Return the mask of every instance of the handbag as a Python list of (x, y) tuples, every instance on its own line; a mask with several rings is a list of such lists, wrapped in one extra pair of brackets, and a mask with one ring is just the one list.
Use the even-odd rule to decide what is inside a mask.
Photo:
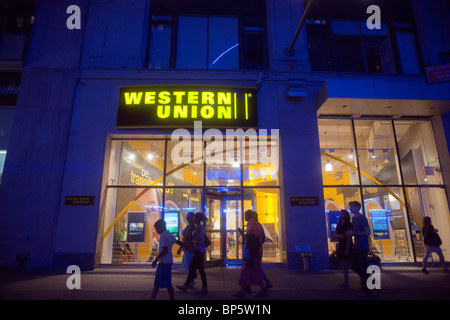
[(439, 247), (442, 243), (442, 241), (440, 237), (437, 232), (433, 232), (429, 234), (428, 234), (426, 238), (425, 240), (424, 238), (424, 243), (427, 245)]

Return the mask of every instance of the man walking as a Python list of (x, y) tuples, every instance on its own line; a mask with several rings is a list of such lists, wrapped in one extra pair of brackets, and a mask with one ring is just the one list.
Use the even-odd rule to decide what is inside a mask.
[(353, 233), (351, 230), (349, 235), (354, 235), (354, 242), (352, 254), (352, 267), (354, 271), (358, 274), (361, 280), (362, 290), (358, 295), (361, 296), (366, 296), (370, 295), (370, 291), (367, 286), (368, 273), (367, 272), (368, 265), (367, 261), (369, 249), (369, 242), (370, 230), (367, 218), (360, 213), (361, 205), (358, 201), (350, 201), (349, 204), (351, 213), (353, 213), (352, 223), (353, 225)]

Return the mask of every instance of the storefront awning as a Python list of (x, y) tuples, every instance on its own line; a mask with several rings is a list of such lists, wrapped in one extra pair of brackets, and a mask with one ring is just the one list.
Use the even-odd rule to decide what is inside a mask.
[(398, 119), (408, 117), (430, 117), (436, 115), (444, 114), (450, 111), (450, 92), (448, 84), (436, 85), (429, 85), (419, 80), (407, 81), (400, 81), (395, 79), (383, 80), (374, 79), (362, 80), (333, 79), (325, 81), (316, 96), (317, 113), (318, 117), (350, 117), (354, 118), (365, 117), (378, 117)]

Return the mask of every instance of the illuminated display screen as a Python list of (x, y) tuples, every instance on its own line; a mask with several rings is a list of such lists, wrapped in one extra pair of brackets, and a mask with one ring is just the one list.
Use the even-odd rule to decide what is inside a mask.
[(383, 239), (388, 239), (390, 238), (389, 233), (388, 221), (386, 213), (386, 210), (380, 209), (378, 210), (370, 210), (370, 214), (372, 222), (372, 227), (373, 231), (374, 239), (378, 240)]
[(166, 211), (164, 214), (164, 220), (166, 223), (166, 229), (172, 234), (176, 237), (178, 237), (179, 233), (179, 211)]
[(256, 90), (252, 88), (204, 87), (185, 86), (177, 87), (155, 86), (147, 86), (143, 87), (121, 87), (116, 127), (120, 129), (144, 128), (185, 127), (193, 127), (195, 121), (202, 121), (202, 127), (219, 128), (257, 128), (256, 99)]
[(136, 243), (145, 242), (145, 236), (146, 216), (146, 212), (128, 212), (127, 231), (127, 242)]

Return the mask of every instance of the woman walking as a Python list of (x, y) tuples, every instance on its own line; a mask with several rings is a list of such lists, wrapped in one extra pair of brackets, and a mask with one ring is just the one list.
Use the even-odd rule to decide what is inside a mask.
[(177, 288), (183, 291), (186, 291), (191, 283), (191, 282), (196, 276), (196, 271), (198, 270), (200, 274), (202, 283), (202, 289), (196, 292), (202, 294), (208, 293), (207, 287), (207, 283), (206, 274), (204, 269), (205, 261), (206, 248), (205, 243), (205, 231), (202, 223), (204, 220), (204, 216), (202, 212), (197, 212), (194, 216), (194, 222), (195, 226), (194, 230), (192, 234), (192, 241), (194, 245), (194, 252), (190, 268), (189, 274), (185, 283), (181, 286), (177, 286)]
[(246, 287), (252, 285), (256, 285), (260, 287), (260, 291), (254, 297), (262, 297), (266, 295), (264, 284), (262, 266), (262, 233), (263, 231), (260, 224), (256, 221), (252, 211), (248, 209), (245, 213), (244, 217), (247, 222), (247, 230), (244, 236), (243, 244), (243, 262), (239, 280), (240, 290), (232, 295), (236, 297), (243, 297), (246, 291)]
[(351, 264), (350, 260), (352, 247), (353, 245), (352, 240), (352, 236), (347, 235), (348, 231), (353, 231), (353, 227), (350, 218), (349, 212), (345, 209), (341, 210), (339, 215), (339, 219), (334, 235), (338, 240), (337, 248), (336, 252), (336, 256), (340, 261), (342, 266), (344, 281), (339, 287), (349, 287), (349, 271)]
[(427, 261), (430, 255), (434, 252), (439, 256), (440, 262), (444, 269), (444, 273), (450, 273), (445, 263), (445, 260), (440, 246), (442, 242), (438, 234), (438, 230), (434, 228), (431, 222), (431, 218), (427, 216), (428, 217), (424, 217), (423, 222), (422, 233), (424, 237), (425, 253), (423, 260), (423, 267), (422, 272), (426, 274), (430, 274), (427, 270)]

